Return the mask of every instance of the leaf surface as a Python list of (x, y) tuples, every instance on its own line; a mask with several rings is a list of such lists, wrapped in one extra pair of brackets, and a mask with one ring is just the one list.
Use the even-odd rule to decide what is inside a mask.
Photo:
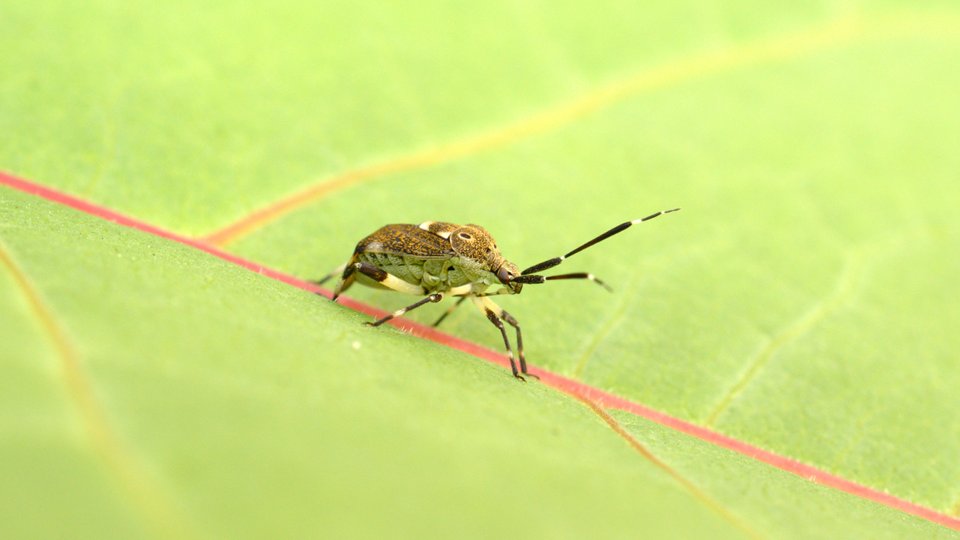
[[(0, 62), (1, 168), (182, 233), (223, 241), (231, 252), (304, 278), (319, 277), (345, 260), (357, 240), (383, 224), (437, 220), (483, 224), (521, 268), (564, 252), (619, 222), (678, 205), (684, 210), (630, 230), (563, 263), (564, 271), (590, 270), (615, 286), (615, 296), (581, 282), (550, 283), (498, 301), (521, 321), (530, 362), (947, 515), (960, 512), (960, 374), (956, 361), (960, 307), (950, 296), (960, 265), (955, 208), (960, 135), (960, 14), (950, 3), (872, 3), (850, 10), (736, 1), (709, 11), (694, 5), (605, 4), (586, 15), (580, 8), (489, 3), (463, 11), (447, 5), (398, 6), (280, 2), (270, 7), (99, 3), (4, 6), (0, 30), (12, 39)], [(1, 237), (10, 260), (0, 282), (7, 359), (3, 395), (10, 470), (31, 470), (3, 488), (6, 501), (27, 494), (13, 515), (31, 536), (57, 529), (35, 504), (53, 490), (64, 523), (123, 536), (188, 531), (234, 535), (319, 524), (383, 534), (409, 518), (411, 533), (427, 531), (428, 521), (408, 517), (428, 506), (505, 533), (577, 534), (603, 520), (611, 535), (631, 527), (654, 535), (720, 529), (782, 536), (776, 506), (720, 488), (730, 483), (688, 463), (689, 477), (736, 519), (727, 519), (629, 448), (582, 405), (537, 385), (509, 386), (501, 371), (389, 330), (358, 327), (365, 318), (177, 245), (114, 228), (4, 190)], [(822, 526), (796, 523), (796, 536), (849, 536), (851, 522), (870, 538), (897, 513), (807, 484), (714, 450), (703, 450), (702, 463), (765, 478), (772, 492), (802, 496), (797, 506), (823, 513)], [(486, 320), (465, 307), (445, 322), (445, 330), (495, 349), (500, 338)], [(350, 294), (390, 310), (408, 304), (409, 298), (354, 288)], [(393, 511), (377, 526), (341, 504)], [(675, 441), (661, 458), (679, 465), (695, 451)], [(642, 420), (625, 418), (622, 423), (656, 452)], [(902, 517), (903, 534), (930, 535), (927, 524)], [(255, 510), (257, 493), (272, 493), (272, 517)], [(64, 374), (64, 354), (82, 368), (84, 384)], [(410, 315), (431, 323), (442, 306)], [(531, 514), (520, 501), (536, 501), (541, 513)], [(217, 233), (247, 223), (228, 238)], [(473, 491), (453, 495), (458, 481)]]
[[(364, 316), (187, 247), (112, 224), (3, 188), (2, 207), (4, 342), (17, 344), (4, 358), (3, 477), (4, 537), (37, 537), (81, 531), (96, 537), (155, 535), (252, 537), (320, 530), (336, 535), (447, 535), (619, 536), (628, 531), (653, 537), (697, 536), (728, 537), (839, 535), (953, 537), (949, 530), (890, 508), (821, 486), (624, 413), (617, 414), (629, 429), (639, 431), (657, 457), (652, 458), (630, 446), (581, 402), (537, 383), (519, 384), (504, 370), (442, 346), (389, 329), (369, 329), (359, 324)], [(773, 490), (785, 497), (774, 504), (740, 496), (727, 484), (750, 478), (750, 489)], [(816, 509), (823, 523), (797, 529), (802, 520), (797, 507)]]

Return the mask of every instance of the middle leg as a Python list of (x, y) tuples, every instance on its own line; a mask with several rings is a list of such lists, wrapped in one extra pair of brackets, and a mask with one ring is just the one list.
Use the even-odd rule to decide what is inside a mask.
[(433, 323), (432, 327), (438, 327), (441, 323), (446, 318), (458, 307), (467, 299), (467, 296), (462, 296), (452, 305)]
[(407, 312), (419, 307), (427, 303), (433, 303), (440, 302), (444, 297), (444, 293), (437, 292), (439, 293), (434, 293), (404, 308), (398, 310), (382, 318), (372, 322), (366, 322), (363, 324), (376, 327), (396, 317), (401, 316)]

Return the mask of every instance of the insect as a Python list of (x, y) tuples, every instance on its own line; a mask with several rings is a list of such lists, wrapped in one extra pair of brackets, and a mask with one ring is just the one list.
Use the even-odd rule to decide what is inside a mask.
[[(581, 279), (592, 281), (610, 290), (606, 284), (591, 273), (581, 272), (545, 276), (540, 273), (556, 266), (570, 257), (635, 225), (678, 210), (673, 208), (619, 224), (562, 256), (551, 258), (520, 271), (516, 265), (504, 258), (492, 236), (481, 226), (429, 221), (417, 225), (407, 224), (386, 225), (360, 241), (349, 261), (315, 283), (322, 284), (339, 274), (340, 278), (332, 297), (333, 302), (355, 283), (424, 297), (418, 301), (366, 325), (377, 326), (428, 303), (437, 303), (449, 296), (459, 298), (432, 326), (437, 326), (465, 300), (470, 299), (498, 329), (502, 336), (514, 377), (525, 381), (524, 376), (535, 376), (527, 371), (520, 325), (515, 318), (491, 300), (490, 296), (519, 294), (525, 284), (541, 284), (552, 280)], [(518, 369), (504, 323), (515, 328)]]

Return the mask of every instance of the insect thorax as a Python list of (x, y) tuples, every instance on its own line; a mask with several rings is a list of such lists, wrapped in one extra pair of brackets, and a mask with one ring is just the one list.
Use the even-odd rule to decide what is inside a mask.
[[(475, 261), (455, 256), (448, 258), (422, 258), (417, 256), (370, 252), (356, 254), (359, 260), (373, 265), (409, 283), (422, 286), (427, 292), (443, 292), (458, 286), (474, 283), (478, 292), (490, 285), (498, 282), (497, 277)], [(380, 285), (371, 279), (359, 277), (362, 284), (380, 287)]]

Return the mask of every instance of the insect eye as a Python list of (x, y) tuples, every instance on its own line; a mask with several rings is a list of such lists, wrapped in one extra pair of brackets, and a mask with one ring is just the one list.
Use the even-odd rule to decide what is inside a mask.
[(466, 233), (459, 233), (458, 236), (463, 239), (468, 240), (472, 239), (472, 236)]

